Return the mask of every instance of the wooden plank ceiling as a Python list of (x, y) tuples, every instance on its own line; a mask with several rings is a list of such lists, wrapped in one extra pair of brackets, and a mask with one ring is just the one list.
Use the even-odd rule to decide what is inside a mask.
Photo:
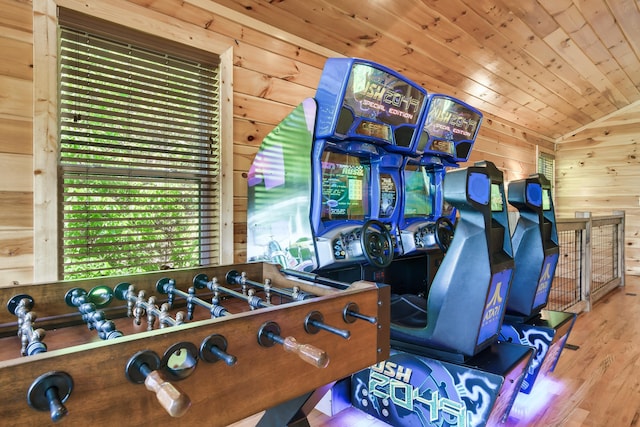
[[(569, 134), (640, 100), (640, 2), (635, 0), (271, 0), (214, 0), (218, 4), (342, 55), (370, 59), (397, 70), (425, 87), (428, 91), (444, 93), (459, 97), (477, 108), (553, 140)], [(186, 1), (202, 4), (213, 0)]]

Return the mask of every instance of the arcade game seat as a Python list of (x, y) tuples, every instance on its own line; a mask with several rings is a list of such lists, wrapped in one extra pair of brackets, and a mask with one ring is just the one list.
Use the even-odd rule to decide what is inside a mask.
[(431, 353), (450, 360), (460, 360), (476, 354), (496, 341), (503, 317), (514, 265), (510, 238), (508, 232), (508, 221), (502, 190), (502, 173), (490, 162), (480, 162), (468, 168), (451, 171), (445, 177), (444, 196), (447, 201), (458, 209), (460, 215), (453, 239), (446, 255), (436, 274), (426, 299), (413, 295), (392, 295), (391, 321), (391, 338), (393, 347), (421, 353)]
[(549, 183), (543, 175), (534, 174), (528, 178), (511, 182), (508, 187), (508, 203), (518, 209), (519, 217), (512, 236), (512, 243), (514, 250), (514, 259), (516, 270), (512, 282), (511, 292), (507, 304), (507, 315), (515, 320), (525, 321), (539, 314), (541, 309), (546, 306), (551, 284), (558, 258), (559, 250), (555, 219), (548, 187), (543, 190), (542, 181), (549, 187)]
[(550, 183), (544, 175), (534, 174), (527, 178), (511, 182), (508, 188), (508, 199), (510, 204), (518, 209), (519, 217), (512, 236), (514, 254), (515, 270), (500, 339), (533, 346), (536, 350), (531, 366), (523, 382), (521, 391), (527, 394), (531, 392), (539, 373), (545, 373), (553, 370), (576, 318), (575, 314), (556, 311), (542, 310), (546, 307), (559, 255), (558, 239)]

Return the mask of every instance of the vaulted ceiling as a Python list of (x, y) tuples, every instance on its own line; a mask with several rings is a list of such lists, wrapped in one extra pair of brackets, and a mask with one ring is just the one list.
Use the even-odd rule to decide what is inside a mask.
[(640, 0), (269, 0), (214, 0), (218, 4), (342, 55), (370, 59), (397, 70), (431, 91), (453, 95), (488, 113), (509, 121), (528, 130), (555, 140), (638, 102), (640, 98)]

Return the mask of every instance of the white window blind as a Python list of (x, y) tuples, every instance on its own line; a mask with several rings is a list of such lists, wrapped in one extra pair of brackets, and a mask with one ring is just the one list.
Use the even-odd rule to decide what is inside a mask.
[(61, 252), (62, 279), (114, 275), (215, 263), (219, 256), (220, 181), (219, 112), (218, 66), (215, 59), (209, 63), (135, 45), (135, 41), (124, 42), (63, 26), (60, 42), (60, 148)]

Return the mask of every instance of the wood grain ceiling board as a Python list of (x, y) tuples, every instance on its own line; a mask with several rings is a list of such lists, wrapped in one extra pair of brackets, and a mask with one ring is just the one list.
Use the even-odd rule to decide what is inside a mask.
[(458, 97), (482, 110), (549, 138), (557, 139), (640, 100), (640, 3), (636, 0), (278, 0), (185, 0), (200, 6), (214, 3), (342, 55), (366, 58), (396, 69), (432, 92), (442, 92)]

